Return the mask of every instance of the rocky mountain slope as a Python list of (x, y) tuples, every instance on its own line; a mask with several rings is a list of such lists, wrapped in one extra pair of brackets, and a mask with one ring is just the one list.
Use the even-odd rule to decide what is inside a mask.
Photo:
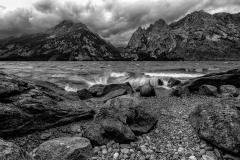
[(196, 11), (186, 16), (178, 21), (168, 25), (165, 21), (161, 19), (155, 22), (155, 24), (151, 25), (146, 29), (139, 27), (136, 31), (132, 36), (126, 48), (121, 54), (124, 58), (132, 60), (240, 60), (240, 13), (236, 14), (223, 13), (219, 13), (212, 15), (203, 11)]
[(119, 60), (120, 56), (117, 49), (110, 45), (102, 39), (98, 35), (93, 33), (82, 23), (74, 23), (70, 21), (64, 21), (59, 24), (43, 33), (29, 34), (24, 34), (17, 38), (10, 38), (0, 41), (0, 60), (33, 60), (43, 61), (52, 60), (67, 61), (94, 60)]

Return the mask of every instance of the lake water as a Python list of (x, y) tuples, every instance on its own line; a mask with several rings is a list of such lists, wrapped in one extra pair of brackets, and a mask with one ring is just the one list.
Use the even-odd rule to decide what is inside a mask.
[(35, 79), (48, 81), (57, 84), (62, 87), (69, 91), (75, 91), (79, 89), (85, 88), (95, 84), (100, 84), (119, 83), (130, 82), (133, 87), (136, 87), (143, 84), (150, 82), (157, 87), (158, 86), (157, 79), (160, 79), (164, 81), (164, 87), (166, 87), (166, 83), (170, 77), (173, 77), (184, 81), (192, 78), (204, 75), (208, 73), (225, 71), (231, 69), (236, 68), (240, 68), (240, 61), (222, 62), (215, 61), (213, 62), (179, 62), (172, 61), (170, 62), (155, 61), (141, 62), (132, 62), (134, 61), (126, 62), (112, 62), (108, 61), (106, 62), (0, 62), (0, 70), (10, 74), (14, 74), (22, 77)]

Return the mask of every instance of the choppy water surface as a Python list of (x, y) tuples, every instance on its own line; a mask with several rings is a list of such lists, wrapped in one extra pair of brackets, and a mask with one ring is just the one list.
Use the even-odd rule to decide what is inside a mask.
[(117, 83), (130, 82), (133, 87), (146, 83), (150, 82), (157, 87), (157, 79), (162, 79), (166, 85), (167, 80), (171, 77), (177, 78), (182, 80), (186, 80), (190, 78), (201, 76), (208, 73), (215, 72), (225, 71), (234, 68), (240, 68), (240, 62), (171, 62), (111, 62), (107, 62), (0, 62), (0, 71), (4, 71), (4, 72), (17, 75), (23, 77), (35, 79), (48, 81), (57, 84), (62, 87), (69, 91), (75, 91), (82, 88), (88, 87), (95, 84), (102, 84)]

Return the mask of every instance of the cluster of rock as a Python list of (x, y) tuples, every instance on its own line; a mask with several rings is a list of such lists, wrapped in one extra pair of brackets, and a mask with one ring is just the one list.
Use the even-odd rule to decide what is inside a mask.
[(186, 82), (181, 84), (173, 91), (172, 95), (180, 96), (193, 94), (200, 94), (206, 96), (213, 96), (220, 97), (213, 102), (198, 105), (193, 112), (189, 115), (189, 121), (199, 137), (205, 140), (215, 146), (231, 154), (239, 156), (240, 154), (240, 115), (240, 108), (238, 94), (239, 96), (240, 78), (240, 69), (235, 69), (226, 72), (209, 74), (204, 76), (192, 79)]
[[(158, 119), (149, 110), (149, 104), (144, 101), (139, 100), (139, 96), (143, 96), (147, 97), (156, 95), (154, 88), (149, 84), (140, 87), (135, 92), (129, 83), (104, 85), (99, 84), (86, 89), (81, 90), (76, 93), (67, 92), (63, 89), (51, 83), (20, 78), (0, 72), (0, 115), (1, 119), (0, 124), (0, 159), (19, 160), (65, 160), (82, 159), (84, 160), (93, 159), (100, 156), (107, 158), (120, 159), (147, 159), (156, 160), (154, 152), (157, 152), (156, 147), (151, 145), (137, 144), (135, 142), (140, 135), (150, 132), (156, 126)], [(236, 69), (225, 72), (206, 75), (201, 77), (195, 78), (183, 83), (173, 78), (169, 79), (169, 86), (175, 87), (174, 94), (179, 95), (188, 93), (189, 96), (194, 93), (214, 96), (221, 92), (221, 96), (217, 96), (213, 102), (209, 102), (197, 105), (189, 116), (188, 120), (199, 137), (209, 143), (225, 152), (240, 157), (240, 108), (238, 96), (238, 89), (240, 86), (240, 70)], [(25, 135), (47, 129), (83, 120), (88, 118), (91, 122), (83, 131), (81, 135), (69, 137), (63, 137), (47, 140), (49, 138), (40, 137), (46, 141), (41, 144), (29, 154), (15, 144), (6, 140), (10, 138)], [(210, 149), (205, 145), (200, 148), (201, 157), (205, 160), (222, 158), (217, 150)], [(178, 148), (175, 158), (182, 154), (192, 160), (197, 159), (192, 155), (185, 155), (184, 148)], [(90, 103), (96, 102), (99, 106), (91, 107)], [(227, 95), (230, 99), (220, 98)]]
[(203, 95), (207, 95), (218, 96), (220, 94), (223, 96), (230, 96), (237, 97), (238, 95), (238, 89), (236, 88), (240, 88), (240, 70), (238, 69), (234, 69), (226, 72), (214, 73), (199, 77), (191, 79), (189, 81), (182, 83), (180, 83), (172, 93), (174, 95), (178, 96), (185, 95), (183, 94), (188, 95), (192, 93), (198, 93)]
[[(123, 84), (99, 85), (93, 86), (87, 90), (85, 89), (74, 93), (68, 92), (54, 84), (47, 82), (23, 79), (13, 75), (9, 75), (2, 72), (0, 74), (0, 114), (1, 120), (0, 137), (4, 139), (0, 139), (0, 159), (19, 160), (54, 160), (79, 159), (86, 160), (92, 157), (93, 151), (93, 146), (106, 144), (113, 140), (120, 143), (129, 143), (135, 141), (138, 135), (147, 133), (153, 129), (157, 122), (157, 118), (152, 115), (148, 112), (148, 104), (140, 101), (132, 95), (134, 91), (129, 83)], [(13, 143), (2, 140), (20, 136), (24, 136), (35, 132), (83, 120), (88, 119), (93, 122), (85, 129), (81, 137), (63, 137), (49, 140), (41, 144), (38, 148), (34, 149), (31, 155)], [(88, 106), (82, 99), (94, 101), (96, 97), (98, 102), (102, 101), (102, 105), (99, 110)], [(146, 90), (152, 93), (152, 90)], [(144, 90), (146, 94), (148, 93)]]
[(161, 19), (150, 25), (147, 29), (143, 29), (140, 27), (133, 34), (127, 46), (121, 54), (124, 58), (132, 60), (201, 60), (239, 60), (240, 38), (240, 13), (236, 14), (224, 13), (217, 13), (213, 15), (203, 11), (196, 11), (175, 22), (169, 25), (162, 19)]

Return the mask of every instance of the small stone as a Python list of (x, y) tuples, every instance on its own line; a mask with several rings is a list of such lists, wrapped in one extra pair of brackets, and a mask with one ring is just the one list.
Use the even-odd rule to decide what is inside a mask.
[(108, 153), (106, 149), (103, 149), (102, 152), (102, 154), (107, 154)]
[(123, 158), (126, 159), (128, 158), (128, 155), (126, 154), (124, 154)]
[(132, 153), (134, 152), (134, 149), (132, 149), (128, 150)]
[(77, 124), (75, 124), (70, 127), (72, 128), (70, 128), (73, 133), (80, 133), (81, 131), (81, 125)]
[(191, 160), (197, 160), (197, 158), (193, 155), (188, 158)]
[(47, 140), (51, 137), (52, 133), (50, 132), (48, 133), (44, 133), (40, 136), (41, 140)]
[(218, 149), (215, 148), (214, 150), (215, 154), (218, 158), (221, 158), (222, 157), (221, 154)]
[(148, 154), (147, 154), (146, 157), (146, 159), (148, 159), (152, 156)]
[(112, 152), (112, 148), (108, 148), (108, 151), (109, 153)]
[(235, 160), (239, 160), (240, 158), (238, 158), (228, 154), (227, 154), (223, 156), (223, 159), (228, 159)]
[(151, 155), (149, 159), (152, 160), (156, 160), (156, 156), (155, 155)]
[(120, 147), (123, 148), (130, 148), (129, 144), (120, 144)]
[(103, 149), (106, 149), (107, 148), (106, 145), (104, 145), (99, 148)]
[(213, 147), (209, 146), (206, 146), (205, 149), (207, 151), (213, 151)]
[(184, 154), (185, 151), (184, 148), (180, 147), (178, 149), (178, 154), (182, 154), (180, 155)]
[(137, 147), (137, 144), (133, 142), (132, 143), (131, 141), (130, 146), (133, 148)]
[(142, 145), (141, 147), (141, 151), (144, 153), (148, 153), (148, 150), (145, 145)]
[(205, 155), (203, 155), (202, 158), (204, 160), (215, 160), (215, 159), (209, 156)]
[(137, 154), (131, 154), (131, 159), (134, 159), (136, 155)]
[(176, 154), (174, 154), (172, 158), (174, 159), (178, 159), (179, 156)]
[(207, 145), (206, 143), (203, 144), (199, 147), (202, 149), (203, 149), (208, 146)]
[(205, 152), (205, 149), (201, 149), (199, 153), (201, 155), (205, 154), (206, 150)]
[(146, 159), (145, 156), (141, 156), (139, 160), (145, 160)]
[(100, 148), (98, 147), (94, 147), (93, 152), (94, 150), (94, 154), (98, 154), (98, 153), (100, 150)]
[(159, 133), (159, 130), (157, 129), (156, 128), (155, 133)]
[(217, 157), (214, 152), (215, 151), (206, 151), (206, 155), (213, 158), (213, 159), (217, 159)]
[(119, 143), (115, 143), (112, 145), (113, 149), (115, 149), (119, 148)]
[(128, 154), (129, 153), (129, 149), (125, 148), (121, 149), (121, 152), (125, 154)]

